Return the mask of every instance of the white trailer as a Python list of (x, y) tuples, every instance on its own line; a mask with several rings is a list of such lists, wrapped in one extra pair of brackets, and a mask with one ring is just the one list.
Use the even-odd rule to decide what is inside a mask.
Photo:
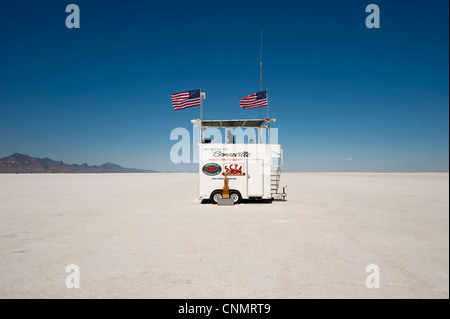
[[(279, 144), (231, 143), (222, 144), (208, 143), (202, 138), (199, 144), (199, 199), (210, 199), (212, 203), (216, 204), (218, 200), (222, 198), (225, 174), (227, 175), (230, 199), (233, 199), (234, 203), (238, 203), (243, 199), (272, 199), (281, 195), (278, 192), (282, 163), (282, 150)], [(249, 127), (258, 128), (258, 132), (263, 129), (268, 127), (268, 119), (264, 120), (243, 120), (221, 121), (202, 121), (202, 129), (209, 127)]]

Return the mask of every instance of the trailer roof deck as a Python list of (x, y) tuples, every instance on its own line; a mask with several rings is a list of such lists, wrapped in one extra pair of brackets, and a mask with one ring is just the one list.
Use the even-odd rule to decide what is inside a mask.
[[(225, 129), (240, 128), (248, 128), (258, 129), (259, 133), (259, 142), (256, 142), (256, 138), (249, 140), (249, 143), (261, 144), (263, 139), (263, 131), (267, 129), (267, 141), (271, 140), (270, 139), (270, 131), (269, 127), (271, 122), (276, 122), (276, 119), (271, 118), (267, 118), (263, 119), (247, 119), (225, 120), (205, 120), (197, 119), (191, 120), (195, 127), (201, 127), (201, 137), (200, 139), (201, 143), (211, 143), (211, 138), (203, 138), (203, 131), (208, 128), (221, 128)], [(235, 136), (232, 132), (228, 131), (228, 143), (235, 144)]]

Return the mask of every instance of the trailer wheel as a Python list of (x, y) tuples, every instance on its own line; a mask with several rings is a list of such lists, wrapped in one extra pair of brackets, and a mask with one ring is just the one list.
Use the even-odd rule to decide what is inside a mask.
[(212, 192), (210, 196), (210, 199), (213, 204), (217, 204), (217, 201), (220, 199), (222, 199), (222, 191), (220, 190), (216, 190)]
[(239, 204), (241, 202), (242, 198), (241, 194), (238, 191), (232, 190), (230, 192), (230, 198), (233, 199), (233, 200), (235, 204)]

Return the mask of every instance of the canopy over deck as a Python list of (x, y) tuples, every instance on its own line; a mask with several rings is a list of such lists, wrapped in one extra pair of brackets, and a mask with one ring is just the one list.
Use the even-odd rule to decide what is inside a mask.
[(260, 127), (265, 123), (267, 123), (271, 121), (275, 122), (275, 119), (271, 119), (268, 118), (264, 119), (253, 119), (231, 120), (202, 120), (204, 121), (196, 120), (191, 121), (194, 122), (201, 123), (203, 128), (206, 127), (227, 127), (225, 128), (234, 127), (251, 127), (256, 128)]

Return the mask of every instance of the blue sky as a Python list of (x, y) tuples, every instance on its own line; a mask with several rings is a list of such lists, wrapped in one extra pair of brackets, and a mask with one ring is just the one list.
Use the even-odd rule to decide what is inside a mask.
[[(260, 30), (264, 29), (263, 58), (263, 87), (268, 89), (271, 116), (276, 118), (287, 171), (448, 171), (449, 161), (449, 34), (448, 1), (271, 1), (183, 2), (121, 1), (18, 1), (2, 3), (0, 14), (0, 158), (16, 152), (73, 163), (101, 164), (110, 161), (123, 166), (168, 171), (196, 170), (194, 165), (176, 165), (170, 162), (169, 153), (175, 142), (168, 138), (175, 127), (191, 128), (190, 120), (199, 117), (198, 107), (174, 112), (170, 99), (170, 93), (200, 88), (207, 94), (204, 107), (204, 119), (259, 118), (259, 110), (241, 110), (238, 99), (259, 90), (259, 60)], [(67, 29), (65, 6), (75, 2), (81, 9), (81, 29)], [(375, 2), (381, 9), (381, 29), (367, 29), (365, 6)]]

